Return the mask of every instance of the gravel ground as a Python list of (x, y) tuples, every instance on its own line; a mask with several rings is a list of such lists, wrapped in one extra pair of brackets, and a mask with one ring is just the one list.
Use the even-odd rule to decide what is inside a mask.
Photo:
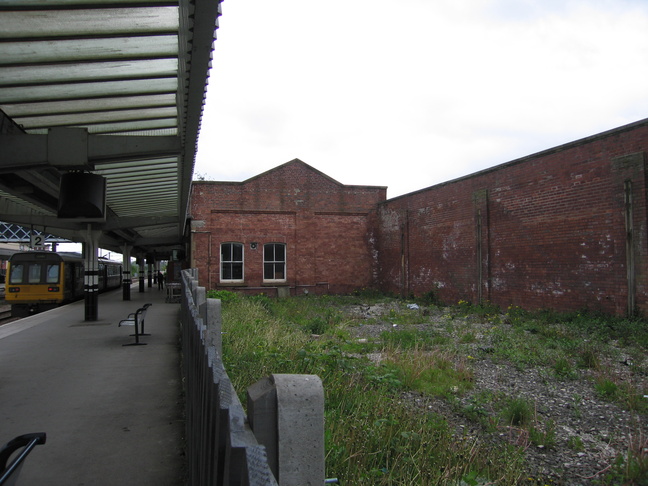
[[(643, 458), (644, 464), (648, 463), (648, 415), (626, 410), (622, 405), (604, 398), (595, 390), (593, 377), (602, 369), (618, 383), (632, 383), (641, 395), (648, 395), (648, 359), (627, 354), (624, 349), (610, 342), (598, 370), (578, 369), (568, 378), (558, 377), (552, 368), (546, 366), (520, 367), (494, 357), (488, 331), (494, 324), (469, 317), (453, 317), (450, 309), (417, 309), (427, 317), (426, 322), (410, 325), (418, 329), (446, 333), (451, 329), (470, 330), (476, 339), (467, 345), (454, 345), (464, 357), (469, 355), (474, 376), (472, 389), (451, 400), (426, 396), (416, 392), (404, 392), (401, 397), (422, 413), (434, 412), (443, 415), (459, 437), (470, 438), (487, 443), (509, 442), (525, 449), (528, 476), (523, 480), (528, 484), (592, 485), (609, 470), (614, 460), (632, 450)], [(489, 390), (491, 396), (523, 398), (535, 405), (535, 422), (542, 431), (553, 423), (554, 439), (548, 445), (531, 442), (527, 427), (503, 426), (497, 419), (497, 402), (484, 400), (484, 390)], [(385, 331), (392, 332), (407, 326), (395, 325), (389, 317), (400, 311), (397, 303), (369, 306), (352, 306), (345, 309), (354, 324), (348, 329), (357, 340), (377, 340)], [(480, 416), (468, 418), (466, 410), (477, 410)], [(505, 316), (501, 316), (499, 326), (507, 326)], [(628, 484), (648, 484), (647, 478)], [(380, 352), (369, 357), (377, 361), (381, 359)]]

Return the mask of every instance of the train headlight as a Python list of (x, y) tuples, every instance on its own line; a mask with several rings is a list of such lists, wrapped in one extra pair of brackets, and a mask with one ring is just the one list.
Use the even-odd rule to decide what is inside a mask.
[(20, 287), (9, 287), (8, 290), (11, 293), (16, 293), (20, 292)]
[(53, 287), (48, 287), (48, 292), (59, 292), (60, 288), (57, 286), (51, 286)]

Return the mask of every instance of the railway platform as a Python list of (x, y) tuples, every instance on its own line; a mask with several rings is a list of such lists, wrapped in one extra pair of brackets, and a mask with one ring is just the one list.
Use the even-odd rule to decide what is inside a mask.
[[(98, 321), (84, 321), (84, 302), (81, 301), (0, 326), (0, 446), (18, 435), (44, 431), (47, 435), (47, 443), (35, 447), (25, 462), (17, 484), (66, 486), (159, 485), (185, 485), (183, 446), (184, 429), (179, 346), (179, 303), (168, 302), (166, 289), (148, 288), (141, 292), (135, 283), (131, 290), (131, 301), (123, 301), (121, 289), (99, 295)], [(133, 325), (118, 327), (118, 323), (146, 303), (152, 303), (146, 314), (145, 331), (151, 335), (138, 338), (143, 345), (123, 346), (135, 342)]]

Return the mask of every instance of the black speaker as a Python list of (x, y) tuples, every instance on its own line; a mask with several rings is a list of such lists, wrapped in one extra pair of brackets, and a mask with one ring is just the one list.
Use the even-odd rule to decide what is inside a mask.
[(104, 177), (96, 174), (81, 172), (70, 172), (62, 175), (60, 185), (58, 208), (58, 218), (104, 218), (105, 214), (106, 181)]

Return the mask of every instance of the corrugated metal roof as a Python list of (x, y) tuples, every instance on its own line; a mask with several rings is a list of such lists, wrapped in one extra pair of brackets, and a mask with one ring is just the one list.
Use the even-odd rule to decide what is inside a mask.
[[(155, 0), (1, 0), (0, 5), (0, 109), (35, 142), (25, 151), (23, 141), (10, 154), (2, 149), (10, 144), (0, 144), (0, 220), (21, 224), (44, 224), (48, 231), (70, 237), (88, 225), (81, 222), (57, 221), (58, 181), (66, 169), (49, 159), (44, 166), (37, 155), (23, 155), (42, 144), (52, 146), (53, 128), (82, 128), (88, 131), (89, 145), (102, 147), (88, 150), (89, 168), (107, 180), (107, 221), (92, 224), (105, 232), (100, 245), (109, 249), (129, 243), (141, 249), (178, 247), (183, 237), (197, 139), (220, 4), (220, 0), (171, 1)], [(141, 148), (137, 137), (160, 137), (160, 148), (144, 139), (148, 148)], [(0, 135), (7, 142), (8, 131)]]

